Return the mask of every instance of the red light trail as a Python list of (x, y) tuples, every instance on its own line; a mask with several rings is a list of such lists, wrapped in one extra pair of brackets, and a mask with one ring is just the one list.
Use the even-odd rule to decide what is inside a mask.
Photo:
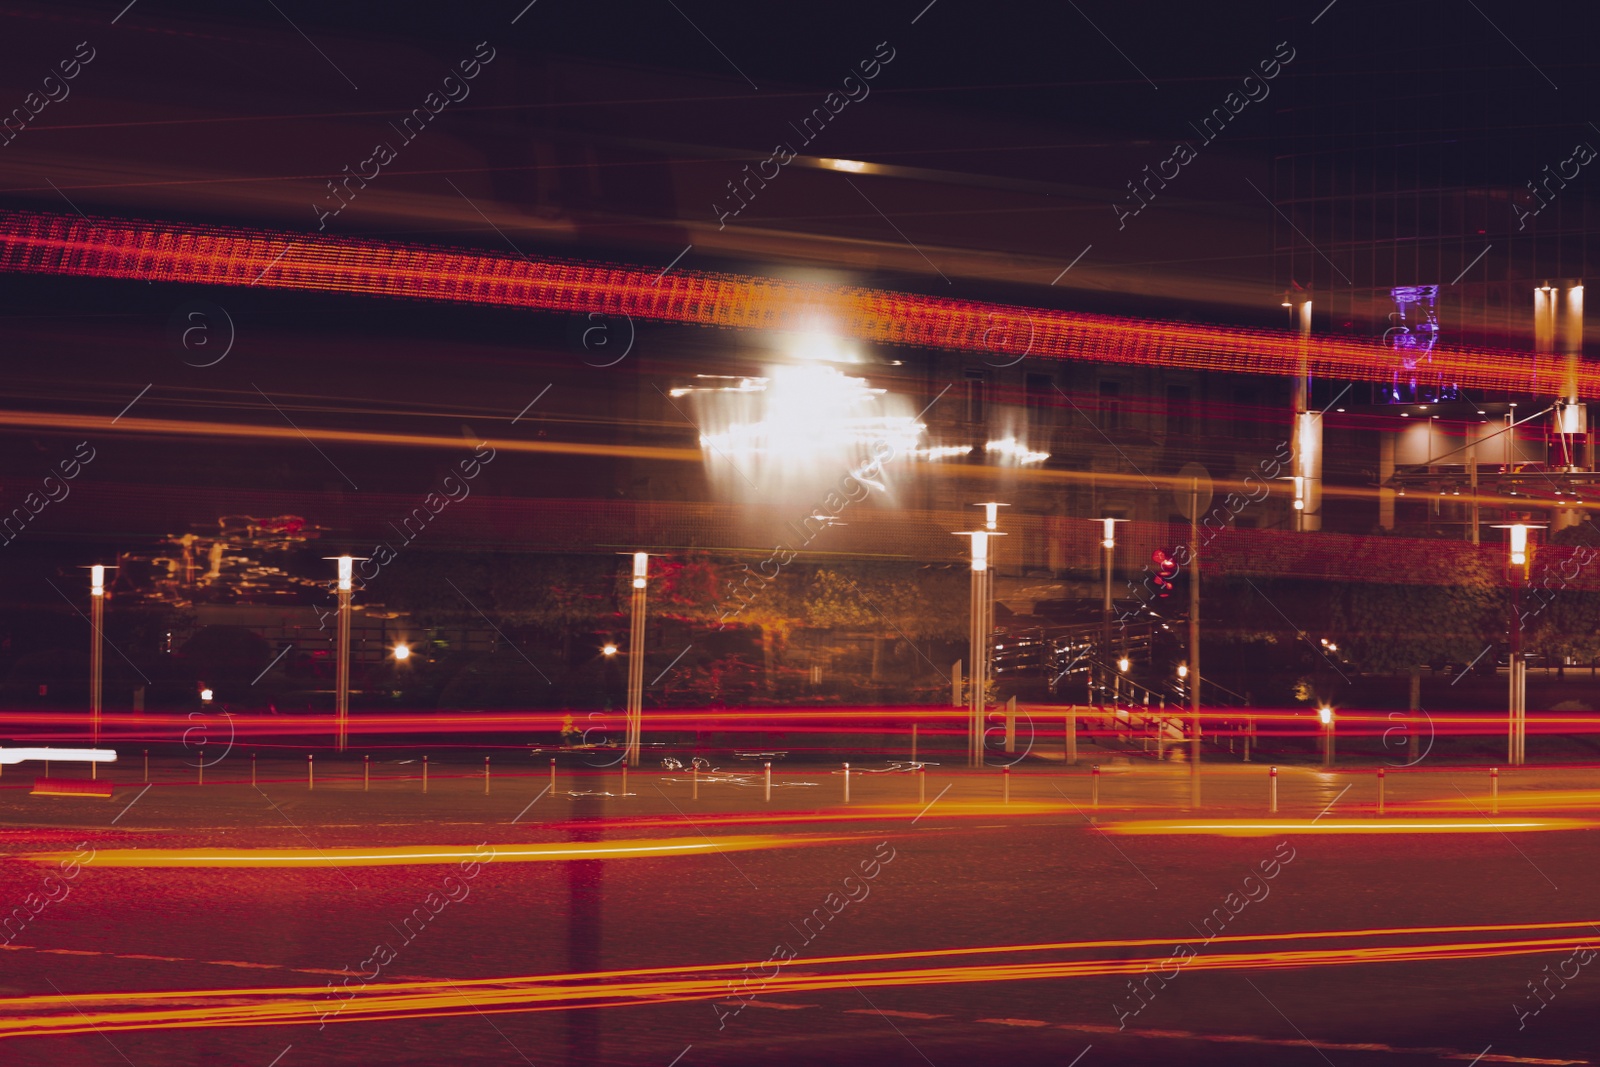
[[(347, 293), (573, 313), (604, 312), (650, 320), (754, 330), (802, 331), (822, 320), (846, 336), (879, 343), (992, 353), (997, 330), (1017, 339), (1015, 356), (1290, 376), (1307, 367), (1312, 375), (1342, 380), (1389, 381), (1393, 354), (1379, 342), (1322, 337), (1305, 342), (1286, 332), (1162, 322), (733, 274), (647, 268), (549, 258), (537, 259), (470, 250), (198, 224), (92, 219), (32, 212), (0, 214), (0, 271)], [(1566, 372), (1561, 358), (1489, 349), (1441, 348), (1431, 353), (1431, 371), (1469, 388), (1546, 395), (1566, 393)], [(1600, 397), (1600, 367), (1578, 368), (1577, 389), (1582, 397)]]

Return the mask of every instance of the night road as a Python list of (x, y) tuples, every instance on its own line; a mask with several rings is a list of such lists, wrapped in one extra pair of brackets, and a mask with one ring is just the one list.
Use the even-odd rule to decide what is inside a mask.
[(1600, 347), (1584, 299), (1600, 260), (1600, 80), (1594, 0), (1069, 1), (407, 0), (9, 0), (0, 10), (0, 1067), (810, 1067), (1351, 1067), (1600, 1065), (1600, 438)]
[[(683, 775), (633, 775), (628, 796), (584, 795), (621, 791), (617, 773), (564, 782), (554, 794), (541, 776), (499, 779), (488, 797), (474, 775), (417, 782), (303, 784), (120, 787), (113, 801), (65, 800), (79, 826), (5, 830), (4, 899), (51, 898), (8, 943), (0, 1036), (12, 1064), (171, 1063), (498, 1063), (735, 1064), (765, 1057), (857, 1063), (1069, 1062), (1092, 1045), (1095, 1062), (1418, 1064), (1450, 1059), (1491, 1063), (1586, 1063), (1594, 1060), (1592, 961), (1600, 871), (1595, 828), (1529, 832), (1530, 808), (1574, 805), (1585, 774), (1527, 774), (1503, 795), (1505, 816), (1470, 819), (1509, 828), (1471, 833), (1323, 833), (1351, 821), (1377, 826), (1370, 775), (1285, 774), (1284, 809), (1276, 818), (1242, 808), (1262, 787), (1261, 772), (1237, 768), (1211, 778), (1209, 818), (1239, 824), (1258, 836), (1119, 834), (1129, 822), (1196, 819), (1178, 803), (1186, 775), (1123, 774), (1090, 812), (1085, 774), (1018, 772), (1011, 806), (996, 796), (996, 775), (929, 774), (927, 806), (916, 805), (910, 775), (861, 776), (847, 808), (836, 772), (780, 774), (770, 812), (757, 788), (707, 782), (696, 802)], [(1482, 784), (1482, 772), (1406, 784), (1390, 802), (1421, 808)], [(27, 796), (5, 792), (8, 823), (27, 809)]]

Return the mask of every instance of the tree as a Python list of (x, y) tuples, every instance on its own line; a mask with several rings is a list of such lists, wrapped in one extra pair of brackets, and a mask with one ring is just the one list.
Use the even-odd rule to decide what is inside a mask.
[[(1490, 562), (1491, 552), (1446, 543), (1413, 583), (1363, 582), (1349, 584), (1336, 598), (1331, 623), (1339, 643), (1351, 659), (1367, 671), (1393, 671), (1440, 663), (1473, 663), (1485, 650), (1485, 644), (1503, 630), (1505, 605), (1500, 574)], [(1371, 537), (1362, 552), (1384, 553), (1385, 537)]]
[(1535, 552), (1529, 588), (1521, 597), (1525, 649), (1554, 659), (1563, 677), (1566, 658), (1570, 657), (1580, 662), (1591, 662), (1600, 655), (1600, 593), (1576, 587), (1575, 581), (1582, 579), (1585, 562), (1594, 559), (1595, 528), (1587, 524), (1558, 530), (1550, 536), (1550, 544), (1560, 549), (1570, 549), (1581, 546), (1584, 551), (1580, 555), (1569, 556), (1564, 552)]

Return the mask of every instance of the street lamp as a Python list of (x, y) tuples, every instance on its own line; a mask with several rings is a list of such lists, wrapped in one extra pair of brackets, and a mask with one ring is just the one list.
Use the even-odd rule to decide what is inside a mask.
[(640, 764), (642, 741), (642, 704), (646, 594), (648, 574), (648, 552), (633, 552), (632, 587), (627, 704), (627, 761), (629, 766), (637, 768)]
[(334, 557), (326, 557), (337, 561), (337, 593), (338, 597), (336, 651), (336, 749), (341, 752), (347, 750), (349, 685), (349, 650), (351, 630), (353, 575), (353, 563), (356, 558), (347, 554)]
[[(1113, 607), (1112, 587), (1114, 570), (1115, 534), (1115, 524), (1128, 520), (1106, 517), (1100, 520), (1103, 525), (1102, 539), (1104, 588), (1102, 610), (1102, 639), (1101, 660), (1103, 664), (1111, 661), (1112, 633), (1111, 623)], [(1124, 664), (1126, 660), (1125, 655), (1118, 663), (1119, 669), (1125, 673), (1128, 668)]]
[(1508, 658), (1509, 691), (1508, 696), (1508, 763), (1519, 766), (1525, 762), (1526, 704), (1526, 667), (1522, 647), (1522, 620), (1520, 608), (1520, 589), (1527, 578), (1531, 554), (1528, 534), (1530, 530), (1544, 527), (1524, 523), (1496, 524), (1496, 528), (1508, 529), (1507, 544), (1509, 561), (1508, 576), (1512, 589), (1512, 616), (1510, 624), (1510, 650)]
[[(91, 565), (91, 628), (90, 699), (92, 747), (98, 748), (101, 728), (103, 680), (103, 629), (105, 590), (104, 584), (105, 566), (100, 564)], [(91, 778), (95, 777), (96, 764), (91, 764)]]
[(971, 590), (969, 620), (969, 655), (970, 659), (968, 704), (969, 718), (969, 766), (981, 766), (986, 690), (989, 673), (990, 643), (993, 630), (992, 573), (989, 567), (989, 539), (1005, 535), (994, 530), (992, 519), (997, 504), (985, 504), (990, 519), (985, 530), (957, 532), (956, 536), (971, 537)]
[(1325, 769), (1332, 769), (1334, 757), (1334, 715), (1331, 706), (1324, 704), (1318, 708), (1318, 716), (1323, 728), (1323, 765)]
[(393, 658), (398, 662), (403, 662), (408, 661), (412, 654), (410, 646), (403, 642), (397, 642), (393, 647), (392, 652)]
[(606, 657), (614, 657), (618, 651), (618, 647), (613, 643), (608, 642), (601, 647), (602, 655)]

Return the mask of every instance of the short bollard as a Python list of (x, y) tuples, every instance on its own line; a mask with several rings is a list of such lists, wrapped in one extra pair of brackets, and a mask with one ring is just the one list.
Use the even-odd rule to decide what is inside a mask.
[(1491, 783), (1491, 814), (1498, 815), (1498, 785), (1499, 771), (1498, 767), (1492, 767), (1490, 773)]
[(772, 779), (770, 760), (764, 763), (764, 799), (769, 803), (771, 799)]
[(698, 764), (692, 763), (692, 795), (691, 799), (698, 800)]
[(1377, 772), (1377, 812), (1379, 816), (1383, 815), (1385, 810), (1385, 791), (1386, 769), (1380, 767)]
[(484, 794), (489, 796), (490, 790), (490, 757), (485, 755), (484, 762)]
[(308, 791), (314, 789), (314, 758), (312, 754), (308, 754), (307, 758), (308, 776)]
[(917, 763), (918, 741), (918, 725), (913, 723), (911, 737), (911, 764)]
[(550, 789), (552, 793), (556, 790), (556, 761), (554, 757), (551, 757), (549, 762), (550, 764)]
[(370, 755), (363, 755), (364, 763), (363, 786), (363, 791), (369, 791), (370, 783)]
[(919, 793), (919, 804), (925, 804), (925, 784), (926, 786), (925, 776), (926, 772), (925, 767), (919, 767), (917, 770)]
[(1093, 765), (1091, 772), (1091, 807), (1095, 809), (1099, 808), (1100, 780), (1101, 773), (1099, 765)]
[(428, 793), (429, 759), (425, 754), (422, 759), (422, 790), (424, 794)]
[(1008, 765), (1002, 768), (1002, 785), (1003, 803), (1009, 804), (1010, 796), (1010, 766)]
[(197, 785), (203, 786), (204, 776), (204, 751), (202, 747), (199, 751), (197, 763)]
[(849, 803), (850, 799), (850, 764), (847, 762), (843, 764), (843, 799), (845, 803)]
[(624, 797), (628, 795), (628, 766), (625, 761), (621, 766), (621, 788), (620, 795)]
[(149, 757), (148, 750), (144, 750), (143, 754), (144, 774), (143, 780), (147, 783), (150, 781), (149, 774)]
[(1276, 767), (1272, 766), (1269, 770), (1269, 812), (1275, 815), (1278, 811), (1278, 796), (1277, 783), (1278, 771)]
[(256, 753), (251, 753), (251, 783), (252, 787), (256, 787), (257, 782), (256, 767)]

